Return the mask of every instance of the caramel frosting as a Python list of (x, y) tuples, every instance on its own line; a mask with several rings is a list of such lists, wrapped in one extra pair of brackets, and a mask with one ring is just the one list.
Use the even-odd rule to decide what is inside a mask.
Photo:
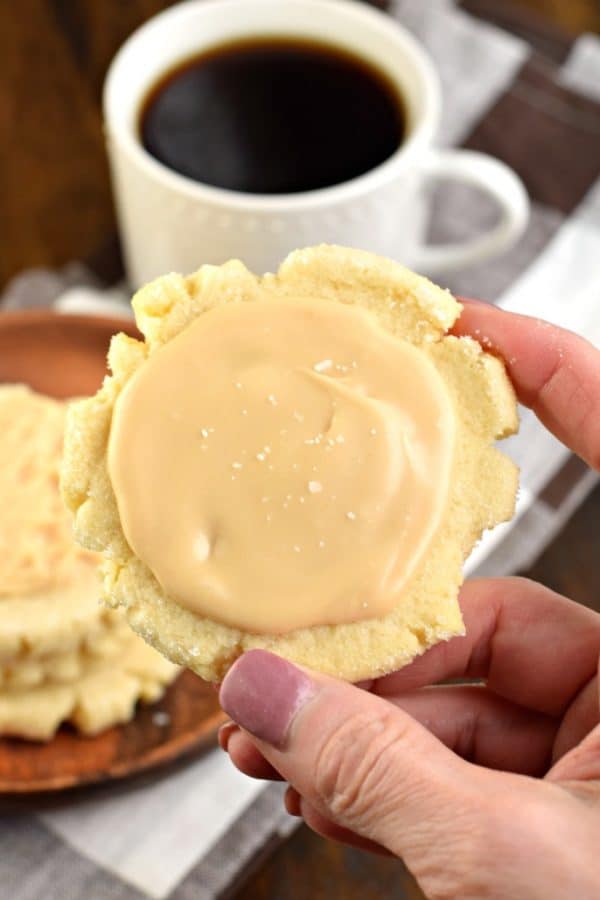
[(207, 312), (150, 357), (128, 382), (116, 402), (108, 449), (108, 467), (125, 536), (136, 555), (147, 564), (169, 597), (200, 616), (254, 633), (279, 634), (308, 626), (346, 623), (386, 615), (395, 605), (441, 523), (446, 508), (455, 434), (455, 415), (444, 382), (425, 351), (386, 332), (367, 310), (334, 302), (289, 298), (229, 303)]
[(2, 509), (0, 520), (0, 600), (47, 590), (59, 584), (69, 584), (74, 578), (97, 582), (95, 572), (97, 557), (81, 549), (73, 540), (71, 517), (63, 505), (58, 487), (66, 408), (65, 404), (35, 393), (22, 385), (0, 386), (0, 498)]

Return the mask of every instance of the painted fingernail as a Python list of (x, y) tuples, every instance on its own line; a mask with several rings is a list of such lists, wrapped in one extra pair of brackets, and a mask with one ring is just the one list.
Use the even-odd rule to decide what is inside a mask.
[(315, 694), (315, 685), (308, 675), (289, 662), (278, 656), (263, 650), (253, 650), (244, 654), (231, 668), (224, 679), (219, 696), (221, 706), (236, 723), (256, 737), (278, 748), (283, 748), (291, 725), (298, 711)]

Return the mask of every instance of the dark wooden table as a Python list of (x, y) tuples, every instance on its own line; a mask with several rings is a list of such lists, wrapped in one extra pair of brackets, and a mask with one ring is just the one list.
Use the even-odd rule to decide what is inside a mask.
[[(145, 19), (171, 3), (162, 0), (23, 0), (0, 4), (0, 58), (3, 69), (0, 84), (0, 220), (3, 229), (0, 250), (0, 287), (13, 275), (32, 266), (58, 267), (72, 260), (84, 260), (107, 282), (120, 276), (121, 268), (101, 129), (100, 98), (103, 77), (111, 57), (128, 34)], [(236, 895), (255, 900), (369, 900), (373, 898), (415, 898), (423, 896), (400, 863), (324, 842), (302, 827), (288, 842), (256, 866)], [(600, 491), (598, 487), (527, 574), (585, 604), (600, 607), (600, 568), (597, 564)], [(560, 28), (574, 34), (582, 30), (600, 31), (600, 5), (597, 0), (464, 0), (465, 6), (502, 24), (513, 8), (525, 9), (535, 18), (523, 21), (523, 33), (530, 29), (541, 33), (550, 52), (561, 45)]]

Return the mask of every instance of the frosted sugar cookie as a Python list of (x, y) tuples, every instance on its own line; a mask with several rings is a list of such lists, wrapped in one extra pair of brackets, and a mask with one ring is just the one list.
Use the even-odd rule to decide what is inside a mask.
[(36, 393), (22, 385), (0, 385), (0, 500), (2, 511), (0, 524), (0, 665), (13, 662), (25, 654), (30, 658), (57, 652), (63, 653), (75, 650), (84, 639), (112, 628), (119, 619), (99, 604), (98, 557), (81, 549), (73, 540), (71, 520), (63, 505), (58, 487), (66, 410), (65, 404)]
[(312, 667), (353, 681), (379, 675), (405, 664), (430, 646), (464, 631), (457, 599), (464, 560), (484, 530), (512, 516), (518, 479), (516, 468), (492, 443), (517, 430), (516, 400), (502, 363), (470, 339), (447, 335), (461, 308), (452, 295), (391, 261), (354, 250), (324, 246), (293, 252), (276, 273), (257, 278), (239, 262), (203, 267), (189, 277), (168, 274), (139, 291), (132, 301), (144, 344), (122, 335), (113, 340), (109, 360), (113, 374), (96, 396), (72, 406), (67, 431), (63, 484), (65, 500), (75, 514), (76, 537), (87, 547), (104, 553), (104, 594), (110, 604), (122, 606), (132, 627), (173, 661), (189, 666), (206, 679), (218, 680), (245, 649), (263, 647)]
[[(2, 385), (0, 391), (0, 571), (0, 732), (43, 739), (52, 735), (62, 720), (70, 720), (88, 734), (131, 716), (137, 699), (155, 699), (177, 674), (177, 668), (146, 646), (130, 629), (121, 611), (109, 610), (100, 603), (99, 556), (81, 549), (73, 540), (71, 519), (59, 495), (59, 467), (62, 451), (66, 405), (19, 385)], [(142, 674), (134, 673), (139, 667), (135, 660), (143, 661)]]
[(62, 682), (51, 679), (34, 687), (0, 689), (0, 733), (36, 740), (49, 740), (63, 722), (71, 722), (82, 734), (93, 735), (113, 725), (128, 722), (134, 715), (137, 701), (154, 702), (161, 697), (166, 686), (172, 682), (178, 669), (130, 631), (122, 642), (120, 655), (114, 660), (87, 660), (80, 666), (76, 679)]

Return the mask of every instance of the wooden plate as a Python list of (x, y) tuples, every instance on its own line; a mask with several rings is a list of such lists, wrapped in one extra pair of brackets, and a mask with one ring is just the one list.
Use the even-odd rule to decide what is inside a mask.
[[(40, 744), (16, 739), (0, 738), (0, 794), (14, 796), (55, 791), (131, 776), (197, 753), (214, 744), (218, 728), (226, 718), (218, 705), (216, 692), (191, 672), (185, 671), (169, 689), (161, 701), (151, 706), (140, 705), (132, 722), (112, 728), (93, 738), (86, 738), (67, 727), (62, 727), (51, 742)], [(90, 394), (96, 391), (106, 373), (106, 356), (111, 336), (119, 330), (139, 337), (132, 322), (109, 317), (67, 315), (38, 310), (0, 314), (0, 383), (26, 383), (39, 392), (60, 398)]]
[(214, 745), (216, 732), (226, 718), (218, 705), (216, 692), (190, 671), (185, 671), (167, 690), (161, 701), (149, 706), (140, 705), (134, 719), (127, 724), (113, 727), (94, 737), (84, 737), (67, 727), (61, 728), (53, 740), (44, 744), (9, 738), (0, 739), (0, 795), (21, 795), (63, 790), (136, 775), (185, 757), (196, 755)]
[(92, 394), (98, 389), (107, 370), (106, 357), (111, 336), (120, 330), (134, 337), (140, 336), (132, 321), (122, 319), (96, 316), (59, 314), (48, 310), (0, 313), (0, 383), (24, 383), (41, 393), (61, 399)]

